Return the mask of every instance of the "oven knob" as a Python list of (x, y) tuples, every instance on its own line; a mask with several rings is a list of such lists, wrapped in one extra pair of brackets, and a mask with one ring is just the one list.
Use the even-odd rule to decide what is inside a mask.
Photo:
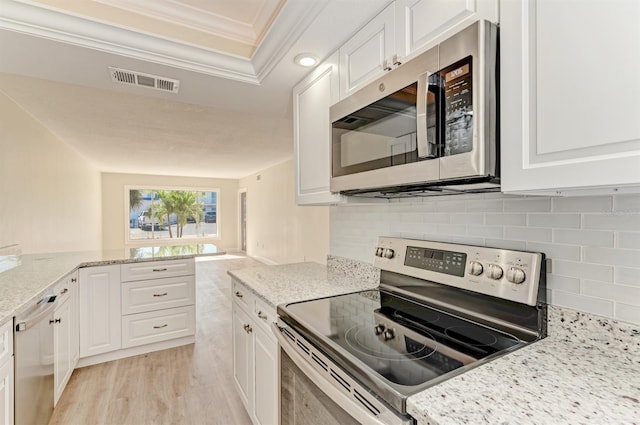
[(499, 280), (503, 275), (503, 270), (499, 265), (493, 264), (489, 264), (488, 266), (487, 273), (488, 277), (494, 280)]
[(483, 266), (480, 262), (474, 261), (473, 260), (470, 264), (469, 273), (474, 276), (479, 276), (483, 271)]
[(394, 338), (395, 337), (395, 333), (394, 329), (387, 329), (386, 331), (385, 329), (383, 336), (384, 336), (384, 340), (390, 340)]
[(526, 274), (525, 274), (524, 270), (521, 269), (516, 267), (510, 267), (507, 272), (506, 275), (506, 279), (510, 282), (516, 284), (520, 284), (524, 282), (526, 278)]
[(384, 258), (390, 259), (394, 258), (395, 252), (393, 249), (390, 249), (388, 248), (384, 250)]
[(385, 325), (383, 324), (379, 324), (374, 328), (376, 336), (377, 335), (381, 335), (385, 330)]

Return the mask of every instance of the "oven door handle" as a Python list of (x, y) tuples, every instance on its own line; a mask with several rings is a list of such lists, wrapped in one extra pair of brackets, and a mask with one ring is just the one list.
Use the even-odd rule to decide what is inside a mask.
[(272, 330), (276, 337), (280, 346), (294, 363), (321, 391), (359, 422), (374, 425), (387, 425), (365, 411), (362, 407), (339, 390), (323, 376), (312, 367), (295, 349), (282, 333), (279, 327), (276, 323), (272, 323)]

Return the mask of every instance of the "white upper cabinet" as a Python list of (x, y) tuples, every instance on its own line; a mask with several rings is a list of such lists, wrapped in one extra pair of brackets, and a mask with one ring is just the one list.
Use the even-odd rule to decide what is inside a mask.
[(294, 152), (295, 162), (295, 187), (297, 204), (318, 204), (335, 203), (341, 201), (341, 196), (330, 192), (329, 187), (331, 168), (331, 125), (329, 117), (329, 107), (338, 101), (338, 56), (337, 51), (293, 89)]
[(498, 22), (499, 15), (498, 10), (498, 0), (396, 0), (396, 40), (398, 56), (401, 61), (406, 61), (434, 43), (442, 40), (458, 32), (470, 24), (480, 19), (484, 19), (493, 22)]
[(339, 51), (340, 57), (340, 99), (345, 98), (379, 76), (386, 69), (390, 70), (392, 57), (396, 52), (395, 39), (395, 4), (392, 3), (372, 20), (341, 47)]
[(640, 191), (640, 80), (637, 75), (640, 68), (640, 2), (632, 0), (577, 2), (570, 0), (503, 0), (501, 4), (501, 139), (502, 189), (506, 192), (550, 194), (580, 194)]
[(484, 19), (494, 22), (498, 22), (498, 0), (398, 0), (392, 3), (366, 25), (340, 48), (340, 99), (345, 98), (384, 73), (398, 66), (440, 41), (462, 29), (478, 19)]

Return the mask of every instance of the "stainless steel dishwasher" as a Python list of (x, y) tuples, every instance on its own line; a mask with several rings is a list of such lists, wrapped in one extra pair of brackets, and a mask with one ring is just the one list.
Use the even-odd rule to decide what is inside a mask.
[(16, 316), (15, 327), (15, 424), (24, 425), (34, 425), (47, 424), (53, 412), (54, 397), (54, 311), (56, 304), (56, 295), (46, 295), (20, 315)]

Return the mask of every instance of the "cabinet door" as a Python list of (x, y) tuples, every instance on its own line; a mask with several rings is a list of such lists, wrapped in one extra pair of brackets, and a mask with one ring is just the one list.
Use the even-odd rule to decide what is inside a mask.
[(338, 54), (337, 52), (319, 66), (306, 78), (293, 89), (294, 137), (295, 179), (296, 200), (297, 204), (312, 204), (335, 203), (340, 201), (340, 195), (331, 193), (329, 188), (331, 172), (331, 125), (329, 117), (329, 107), (338, 100)]
[(249, 316), (234, 304), (233, 309), (232, 328), (233, 348), (233, 369), (234, 379), (242, 401), (248, 412), (252, 412), (252, 398), (253, 364), (252, 329), (252, 324)]
[(498, 22), (498, 0), (396, 0), (396, 28), (397, 52), (401, 61), (405, 61), (426, 49), (454, 34), (478, 19), (484, 19), (494, 22)]
[(73, 370), (72, 365), (71, 341), (72, 327), (73, 323), (71, 317), (71, 297), (62, 304), (58, 306), (54, 313), (54, 318), (55, 322), (54, 329), (54, 405), (56, 405)]
[(385, 72), (385, 60), (390, 67), (391, 61), (396, 49), (395, 30), (395, 7), (393, 3), (375, 17), (340, 48), (340, 98), (342, 99), (350, 95)]
[(615, 188), (625, 191), (637, 191), (640, 180), (640, 81), (636, 76), (640, 65), (640, 2), (630, 0), (607, 2), (577, 2), (570, 0), (510, 0), (501, 2), (501, 141), (502, 187), (504, 192), (543, 193), (609, 193)]
[(262, 425), (276, 425), (278, 422), (278, 380), (277, 343), (267, 334), (260, 329), (254, 329), (254, 353), (255, 357), (254, 370), (254, 408), (253, 415), (257, 424)]
[(79, 322), (79, 292), (78, 273), (77, 271), (68, 277), (71, 294), (69, 301), (70, 305), (69, 313), (70, 315), (70, 347), (71, 373), (75, 368), (79, 360), (80, 351), (79, 342), (80, 327)]
[(121, 349), (121, 298), (120, 265), (111, 265), (109, 266), (92, 267), (80, 269), (79, 275), (80, 291), (80, 357), (86, 357)]
[(14, 425), (14, 367), (13, 358), (11, 355), (4, 363), (0, 363), (0, 425)]

